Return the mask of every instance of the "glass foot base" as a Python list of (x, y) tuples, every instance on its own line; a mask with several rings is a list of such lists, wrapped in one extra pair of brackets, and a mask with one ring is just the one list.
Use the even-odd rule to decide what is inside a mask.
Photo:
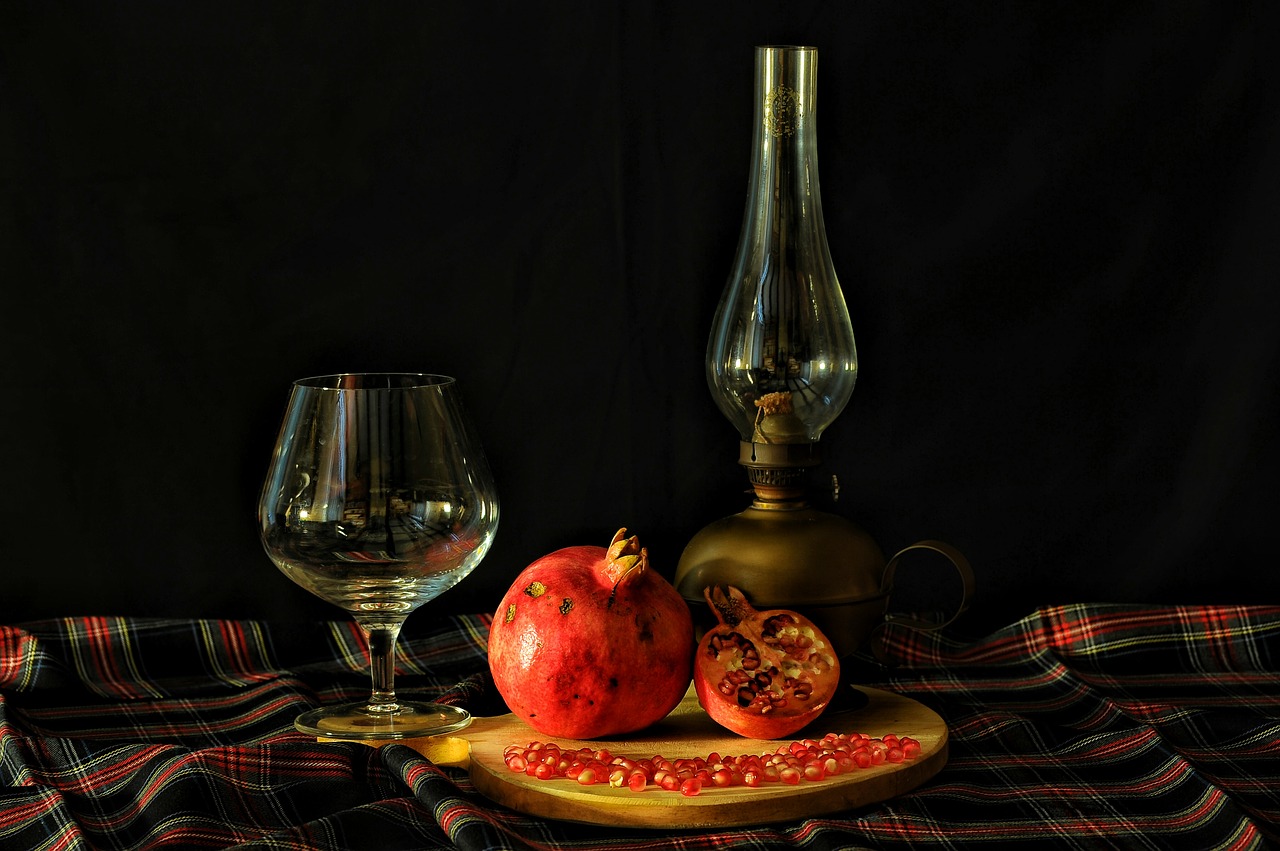
[(439, 704), (401, 702), (395, 712), (371, 712), (366, 702), (314, 709), (301, 715), (295, 721), (295, 728), (302, 732), (324, 738), (363, 740), (393, 740), (447, 734), (464, 728), (471, 723), (472, 717), (465, 709)]

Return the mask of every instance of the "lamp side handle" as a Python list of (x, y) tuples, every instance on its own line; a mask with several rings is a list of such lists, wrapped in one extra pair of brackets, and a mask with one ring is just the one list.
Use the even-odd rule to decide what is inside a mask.
[(954, 622), (969, 606), (975, 591), (976, 583), (973, 571), (966, 557), (950, 544), (934, 540), (923, 540), (910, 545), (897, 552), (886, 564), (882, 577), (881, 588), (892, 589), (894, 577), (903, 556), (916, 550), (929, 550), (940, 554), (954, 566), (962, 581), (962, 595), (958, 606), (947, 620), (939, 621), (920, 614), (904, 613), (887, 613), (882, 626), (889, 624), (898, 625), (921, 631), (934, 631), (942, 629)]

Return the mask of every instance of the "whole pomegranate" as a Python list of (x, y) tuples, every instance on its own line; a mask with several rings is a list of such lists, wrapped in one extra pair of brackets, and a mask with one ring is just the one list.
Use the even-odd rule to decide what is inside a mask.
[(633, 732), (660, 720), (682, 700), (691, 679), (693, 631), (690, 609), (671, 584), (648, 568), (647, 550), (620, 528), (608, 547), (578, 546), (561, 549), (532, 562), (516, 579), (496, 611), (488, 642), (490, 666), (495, 685), (511, 711), (546, 736), (586, 739)]
[(725, 590), (718, 587), (705, 589), (704, 596), (720, 622), (701, 639), (695, 657), (694, 684), (700, 703), (710, 716), (723, 727), (749, 738), (772, 739), (791, 735), (816, 719), (834, 696), (839, 678), (839, 661), (828, 640), (808, 619), (795, 612), (781, 609), (756, 611), (738, 589), (730, 586)]

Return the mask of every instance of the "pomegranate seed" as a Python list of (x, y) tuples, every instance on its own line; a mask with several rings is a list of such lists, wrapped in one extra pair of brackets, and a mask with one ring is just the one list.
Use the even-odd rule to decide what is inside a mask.
[[(842, 734), (828, 733), (819, 740), (806, 739), (778, 745), (772, 753), (724, 755), (714, 752), (705, 757), (681, 757), (673, 761), (658, 754), (641, 759), (612, 755), (606, 748), (566, 750), (555, 743), (531, 742), (526, 746), (508, 745), (502, 753), (507, 769), (544, 781), (564, 777), (585, 785), (608, 783), (611, 787), (642, 791), (653, 785), (665, 791), (680, 791), (686, 795), (697, 795), (706, 787), (721, 788), (736, 786), (758, 787), (767, 782), (781, 782), (792, 785), (805, 781), (815, 782), (853, 770), (889, 763), (898, 763), (918, 757), (923, 749), (918, 739), (889, 733), (877, 739), (860, 733)], [(769, 699), (761, 694), (764, 704), (767, 708)]]

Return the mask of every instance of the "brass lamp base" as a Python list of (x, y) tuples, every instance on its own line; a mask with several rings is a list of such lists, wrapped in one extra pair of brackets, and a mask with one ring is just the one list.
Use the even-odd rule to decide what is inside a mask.
[(699, 635), (716, 622), (703, 596), (705, 587), (728, 584), (740, 589), (757, 609), (783, 608), (804, 613), (826, 634), (840, 658), (852, 655), (884, 617), (891, 589), (883, 551), (867, 532), (850, 520), (810, 508), (795, 477), (784, 469), (779, 476), (758, 467), (763, 455), (758, 445), (743, 443), (743, 464), (748, 466), (757, 495), (751, 506), (739, 513), (714, 522), (695, 534), (681, 555), (674, 578), (674, 585), (690, 606)]

